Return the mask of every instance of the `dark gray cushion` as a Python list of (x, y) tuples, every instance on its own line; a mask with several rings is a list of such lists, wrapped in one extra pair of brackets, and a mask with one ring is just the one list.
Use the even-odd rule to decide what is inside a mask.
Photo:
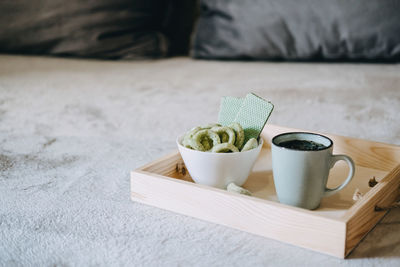
[(0, 53), (44, 54), (114, 59), (119, 58), (125, 58), (161, 57), (166, 55), (168, 51), (168, 41), (163, 31), (170, 12), (169, 0), (73, 0), (69, 1), (61, 0), (6, 0), (0, 2)]
[(244, 59), (332, 60), (383, 60), (398, 61), (400, 57), (400, 1), (394, 0), (268, 0), (228, 0), (224, 1), (208, 0), (202, 0), (200, 17), (197, 24), (192, 51), (192, 55), (197, 58)]

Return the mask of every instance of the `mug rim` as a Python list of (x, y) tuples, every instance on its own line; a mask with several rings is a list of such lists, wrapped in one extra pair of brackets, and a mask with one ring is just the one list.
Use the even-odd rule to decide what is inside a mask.
[[(324, 135), (316, 133), (310, 132), (303, 132), (299, 131), (297, 132), (287, 132), (279, 134), (273, 137), (271, 142), (273, 145), (282, 149), (286, 149), (295, 151), (310, 152), (315, 152), (327, 150), (333, 146), (333, 141), (328, 137)], [(325, 146), (324, 148), (316, 150), (306, 150), (291, 148), (280, 146), (280, 145), (275, 143), (275, 140), (280, 137), (286, 135), (290, 135), (293, 134), (303, 134), (310, 135), (319, 136), (326, 139), (330, 142), (329, 146)]]

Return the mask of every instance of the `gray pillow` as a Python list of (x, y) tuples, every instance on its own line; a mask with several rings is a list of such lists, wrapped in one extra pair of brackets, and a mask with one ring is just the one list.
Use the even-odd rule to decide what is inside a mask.
[(240, 59), (329, 60), (363, 60), (400, 61), (400, 1), (394, 0), (261, 0), (227, 0), (223, 1), (211, 0), (202, 0), (200, 17), (197, 23), (191, 54), (196, 58)]
[(165, 56), (168, 52), (168, 41), (163, 31), (169, 15), (169, 0), (73, 0), (69, 1), (59, 0), (6, 0), (0, 2), (0, 53), (44, 54), (83, 57), (116, 59), (121, 58), (155, 58)]

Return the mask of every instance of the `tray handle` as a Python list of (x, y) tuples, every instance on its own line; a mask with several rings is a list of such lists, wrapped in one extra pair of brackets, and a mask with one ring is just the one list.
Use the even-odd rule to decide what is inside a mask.
[(385, 211), (395, 208), (400, 208), (400, 202), (396, 202), (392, 204), (387, 206), (380, 206), (376, 205), (374, 210), (378, 212), (381, 211)]
[[(400, 194), (399, 196), (395, 202), (389, 205), (385, 206), (375, 205), (375, 206), (374, 210), (378, 212), (382, 211), (386, 211), (390, 210), (394, 208), (400, 208)], [(400, 190), (400, 185), (398, 189)]]

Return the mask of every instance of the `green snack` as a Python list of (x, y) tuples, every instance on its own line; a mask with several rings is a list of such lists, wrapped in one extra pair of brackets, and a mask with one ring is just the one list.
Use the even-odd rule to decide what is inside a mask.
[(199, 144), (194, 140), (191, 138), (187, 140), (186, 140), (185, 144), (183, 145), (187, 148), (195, 150), (204, 151), (205, 151), (205, 149), (203, 145), (201, 143)]
[(230, 124), (233, 123), (239, 110), (242, 105), (244, 99), (243, 98), (239, 98), (228, 96), (221, 98), (220, 108), (218, 116), (218, 122), (223, 125), (225, 126)]
[(245, 142), (252, 138), (258, 138), (266, 123), (273, 109), (273, 104), (251, 93), (247, 94), (241, 106), (239, 111), (236, 116), (234, 121), (240, 123), (244, 130), (245, 136)]
[(231, 192), (235, 192), (237, 193), (246, 195), (251, 196), (251, 192), (233, 183), (230, 183), (227, 187), (227, 191)]
[(192, 145), (193, 143), (191, 139), (192, 139), (194, 134), (201, 130), (201, 128), (199, 127), (194, 127), (186, 133), (182, 141), (182, 145), (188, 148), (194, 149)]
[(258, 146), (257, 140), (251, 140), (246, 143), (245, 148), (243, 145), (245, 138), (244, 131), (239, 123), (233, 123), (229, 126), (220, 126), (220, 124), (209, 124), (205, 126), (201, 127), (195, 127), (188, 131), (184, 136), (182, 141), (182, 145), (190, 149), (201, 151), (205, 151), (219, 153), (224, 153), (244, 151), (252, 149)]
[(252, 138), (248, 140), (244, 146), (241, 151), (244, 152), (242, 151), (247, 151), (258, 147), (258, 143), (256, 139), (254, 138)]
[(218, 144), (216, 145), (212, 148), (212, 152), (217, 153), (224, 153), (235, 152), (239, 152), (238, 148), (233, 145), (229, 143), (221, 143), (223, 144)]
[(235, 122), (237, 123), (232, 123), (229, 127), (235, 131), (236, 137), (235, 143), (234, 145), (240, 150), (244, 142), (245, 136), (244, 131), (242, 127), (239, 123)]
[(201, 151), (205, 151), (207, 150), (202, 143), (198, 142), (197, 142), (192, 138), (190, 139), (188, 139), (186, 144), (185, 147), (195, 150)]
[(234, 130), (228, 127), (217, 127), (219, 126), (211, 128), (211, 130), (219, 135), (222, 144), (223, 143), (229, 143), (233, 145), (235, 144), (235, 140), (236, 138)]
[(206, 129), (205, 130), (201, 130), (195, 133), (192, 139), (193, 140), (194, 140), (193, 144), (195, 144), (195, 145), (194, 149), (202, 151), (207, 151), (211, 149), (216, 145), (221, 143), (219, 136), (214, 132), (210, 130)]
[(210, 129), (214, 127), (218, 127), (223, 125), (216, 123), (210, 123), (206, 125), (201, 127), (203, 129)]

